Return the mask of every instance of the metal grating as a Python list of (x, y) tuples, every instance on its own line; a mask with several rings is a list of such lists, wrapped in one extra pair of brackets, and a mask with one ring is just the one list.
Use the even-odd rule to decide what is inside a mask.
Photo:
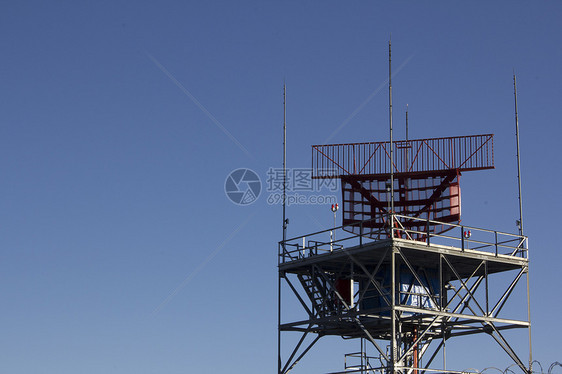
[[(461, 202), (459, 176), (455, 170), (447, 172), (418, 174), (412, 178), (403, 176), (394, 179), (394, 213), (436, 221), (451, 223), (459, 223), (461, 215)], [(343, 201), (343, 224), (350, 232), (359, 233), (360, 226), (372, 228), (383, 228), (388, 226), (387, 215), (390, 211), (390, 199), (389, 180), (384, 175), (359, 180), (353, 176), (341, 177)], [(419, 240), (424, 240), (428, 229), (433, 233), (442, 233), (447, 229), (442, 225), (431, 224), (427, 229), (424, 222), (417, 220), (403, 220), (402, 225), (406, 228), (416, 231), (415, 238)], [(374, 231), (379, 235), (385, 235), (379, 231)]]

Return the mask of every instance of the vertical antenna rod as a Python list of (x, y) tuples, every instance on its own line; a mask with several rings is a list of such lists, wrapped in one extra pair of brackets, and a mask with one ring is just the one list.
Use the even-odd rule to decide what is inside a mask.
[[(515, 70), (513, 75), (514, 93), (514, 100), (515, 116), (516, 134), (517, 156), (517, 163), (518, 189), (519, 211), (519, 234), (523, 235), (522, 205), (521, 181), (520, 164), (519, 135), (518, 115), (517, 110), (517, 98), (516, 77)], [(531, 373), (533, 360), (532, 349), (531, 321), (530, 291), (530, 286), (529, 271), (527, 267), (526, 281), (527, 289), (527, 308), (529, 325), (528, 332), (529, 356), (529, 363), (528, 372)]]
[(282, 198), (283, 214), (283, 243), (286, 239), (287, 224), (286, 213), (286, 86), (284, 83), (283, 88), (283, 194)]
[[(286, 213), (286, 86), (284, 82), (283, 89), (283, 194), (282, 198), (283, 222), (283, 235), (282, 250), (285, 251), (285, 245), (287, 224)], [(281, 374), (282, 372), (281, 345), (281, 332), (280, 328), (281, 322), (281, 273), (278, 278), (278, 340), (277, 344), (278, 348), (278, 373)]]
[(391, 40), (389, 40), (389, 114), (390, 136), (390, 161), (391, 181), (390, 179), (391, 187), (391, 212), (394, 212), (394, 170), (393, 143), (393, 125), (392, 118), (393, 120), (392, 111), (392, 85), (391, 80), (392, 76), (391, 71)]
[(406, 104), (406, 114), (405, 112), (406, 118), (406, 141), (407, 143), (409, 139), (408, 134), (408, 129), (409, 131), (408, 126), (408, 104)]
[[(409, 137), (408, 110), (408, 104), (406, 104), (406, 113), (405, 111), (406, 118), (405, 116), (406, 122), (405, 121), (406, 129), (406, 145), (405, 152), (404, 157), (405, 155), (405, 167), (407, 171), (410, 168), (409, 159), (410, 146), (409, 141)], [(405, 200), (408, 200), (409, 182), (409, 178), (406, 178), (404, 182), (405, 184), (405, 192), (404, 196)], [(409, 210), (406, 205), (403, 209), (403, 214), (408, 215)]]
[(520, 161), (519, 138), (519, 127), (518, 123), (517, 102), (516, 74), (515, 76), (515, 72), (513, 76), (514, 88), (515, 112), (516, 137), (517, 151), (517, 167), (518, 189), (519, 211), (519, 234), (523, 236), (523, 230), (522, 207), (522, 201), (521, 184)]

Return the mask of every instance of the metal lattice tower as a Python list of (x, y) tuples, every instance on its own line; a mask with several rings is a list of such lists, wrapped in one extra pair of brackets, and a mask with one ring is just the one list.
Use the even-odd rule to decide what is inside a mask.
[[(279, 335), (297, 334), (296, 343), (285, 352), (279, 343), (279, 374), (290, 372), (322, 336), (334, 336), (361, 341), (361, 352), (345, 355), (344, 369), (333, 373), (404, 373), (459, 372), (445, 368), (444, 346), (449, 339), (478, 334), (491, 336), (523, 372), (530, 373), (530, 364), (523, 362), (502, 331), (510, 329), (531, 329), (530, 319), (514, 318), (512, 308), (503, 308), (509, 300), (522, 294), (512, 292), (523, 285), (528, 277), (528, 249), (526, 236), (461, 225), (460, 175), (464, 171), (493, 169), (493, 135), (482, 135), (389, 142), (324, 145), (312, 146), (313, 178), (338, 178), (341, 182), (344, 214), (341, 226), (284, 240), (279, 243)], [(282, 287), (287, 288), (301, 308), (301, 318), (283, 321)], [(437, 368), (432, 365), (443, 352), (443, 367)], [(499, 276), (510, 279), (506, 284), (495, 280)], [(528, 283), (525, 303), (529, 303)], [(368, 346), (375, 354), (366, 354)], [(333, 241), (330, 234), (337, 231)], [(391, 190), (394, 195), (391, 209)]]

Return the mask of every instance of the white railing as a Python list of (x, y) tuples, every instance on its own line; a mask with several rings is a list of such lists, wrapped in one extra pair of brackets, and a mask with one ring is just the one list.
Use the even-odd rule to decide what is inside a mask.
[[(469, 226), (436, 221), (415, 217), (396, 214), (385, 214), (385, 227), (374, 229), (372, 223), (381, 217), (359, 222), (350, 225), (340, 226), (292, 238), (279, 242), (279, 260), (280, 264), (329, 253), (345, 249), (392, 238), (396, 239), (409, 240), (428, 245), (442, 245), (456, 248), (462, 251), (476, 251), (488, 253), (497, 256), (510, 256), (528, 259), (528, 238), (525, 236)], [(446, 228), (445, 232), (437, 234), (432, 231), (432, 227), (440, 226)], [(351, 232), (359, 226), (359, 233)], [(419, 227), (424, 227), (423, 232)]]

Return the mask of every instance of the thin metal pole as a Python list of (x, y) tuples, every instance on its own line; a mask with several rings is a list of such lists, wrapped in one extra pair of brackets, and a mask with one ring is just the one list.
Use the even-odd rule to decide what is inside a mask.
[(281, 324), (281, 273), (279, 273), (278, 280), (278, 343), (278, 374), (282, 374), (282, 367), (281, 348), (281, 332), (280, 328)]
[(364, 366), (365, 368), (364, 361), (364, 345), (363, 338), (360, 338), (361, 348), (360, 347), (361, 363), (361, 373), (363, 374), (364, 372)]
[(334, 241), (336, 241), (336, 212), (338, 211), (337, 207), (334, 211)]
[(531, 321), (530, 290), (529, 268), (528, 266), (527, 269), (526, 278), (527, 288), (528, 320), (529, 324), (528, 328), (529, 344), (529, 373), (531, 373), (533, 359), (532, 352), (532, 346)]
[[(519, 212), (519, 234), (523, 236), (523, 223), (521, 182), (520, 161), (519, 134), (518, 114), (517, 101), (517, 97), (516, 76), (514, 71), (513, 77), (514, 91), (515, 124), (516, 126), (516, 135), (517, 157), (517, 166), (518, 188)], [(529, 327), (528, 328), (529, 352), (529, 374), (532, 370), (532, 344), (531, 321), (530, 291), (529, 267), (527, 267), (526, 277), (527, 295), (527, 306)], [(527, 254), (528, 257), (528, 251)]]
[(409, 128), (408, 127), (408, 104), (406, 104), (406, 141), (407, 143), (409, 139), (408, 132)]
[(286, 86), (284, 83), (283, 88), (283, 194), (282, 198), (283, 214), (283, 245), (285, 244), (287, 227), (286, 210), (286, 150)]
[(396, 282), (396, 261), (395, 248), (393, 245), (391, 248), (391, 280), (390, 284), (391, 288), (391, 334), (391, 367), (390, 374), (396, 374), (397, 359), (398, 341), (397, 343), (396, 308)]
[(446, 327), (445, 323), (443, 329), (442, 334), (442, 342), (443, 348), (442, 346), (443, 352), (443, 370), (445, 373), (447, 369), (446, 368)]
[(389, 40), (389, 114), (390, 136), (390, 169), (391, 181), (390, 179), (391, 185), (391, 213), (394, 213), (394, 165), (393, 142), (393, 126), (392, 103), (392, 85), (391, 80), (392, 76), (391, 69), (391, 40)]
[[(283, 228), (283, 239), (282, 246), (284, 251), (285, 247), (286, 233), (287, 226), (286, 213), (286, 86), (284, 83), (283, 88), (283, 195), (282, 200), (283, 220), (282, 224)], [(282, 370), (281, 345), (281, 332), (280, 328), (281, 324), (281, 273), (279, 273), (278, 286), (278, 374), (281, 374)]]
[[(447, 295), (447, 290), (444, 283), (443, 268), (443, 254), (440, 254), (439, 257), (440, 289), (441, 294), (440, 301), (440, 306), (439, 310), (444, 311), (445, 306), (449, 300), (446, 299)], [(445, 345), (446, 323), (447, 319), (443, 318), (441, 321), (442, 336), (443, 358), (443, 369), (445, 372), (446, 366), (446, 356)], [(430, 363), (433, 358), (431, 358), (428, 364)], [(463, 236), (461, 230), (461, 237)], [(438, 350), (434, 353), (437, 354)]]
[[(410, 169), (409, 164), (409, 154), (410, 150), (409, 146), (409, 134), (408, 111), (408, 104), (406, 104), (406, 138), (405, 157), (405, 161), (404, 166), (405, 170), (402, 171), (406, 172)], [(409, 186), (409, 178), (405, 178), (404, 182), (405, 184), (405, 191), (404, 196), (405, 200), (408, 200)], [(408, 215), (409, 214), (409, 210), (406, 205), (403, 209), (403, 213), (404, 215)]]
[(519, 234), (523, 236), (523, 229), (522, 208), (522, 202), (521, 183), (520, 160), (519, 135), (518, 115), (517, 104), (517, 95), (516, 80), (516, 76), (514, 72), (513, 76), (514, 90), (515, 116), (516, 134), (517, 156), (517, 166), (518, 188), (519, 212)]

